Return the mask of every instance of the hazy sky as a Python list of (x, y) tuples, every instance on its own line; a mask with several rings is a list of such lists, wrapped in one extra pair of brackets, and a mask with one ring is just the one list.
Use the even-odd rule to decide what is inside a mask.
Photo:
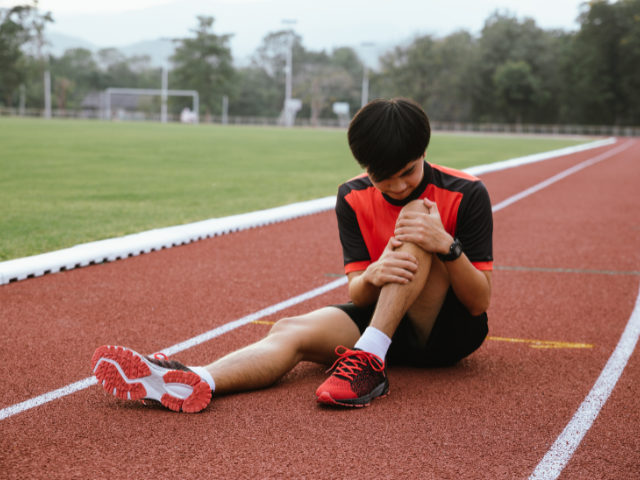
[[(235, 57), (244, 57), (252, 53), (266, 33), (282, 29), (282, 19), (297, 19), (295, 30), (302, 35), (305, 46), (315, 49), (327, 49), (343, 45), (357, 46), (365, 42), (374, 42), (377, 50), (382, 50), (419, 34), (430, 33), (443, 35), (462, 28), (475, 32), (479, 31), (488, 15), (497, 9), (510, 11), (520, 17), (531, 16), (544, 28), (576, 29), (576, 20), (582, 0), (141, 0), (40, 0), (40, 9), (52, 11), (56, 22), (48, 28), (54, 32), (80, 38), (100, 47), (121, 46), (145, 40), (185, 37), (196, 24), (195, 16), (201, 14), (215, 16), (215, 33), (234, 33), (231, 44)], [(0, 0), (0, 6), (6, 7), (20, 2), (12, 0)]]

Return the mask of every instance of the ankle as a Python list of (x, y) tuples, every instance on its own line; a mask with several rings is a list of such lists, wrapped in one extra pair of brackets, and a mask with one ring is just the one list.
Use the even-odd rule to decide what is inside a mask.
[(391, 343), (391, 339), (384, 333), (374, 327), (367, 327), (367, 328), (356, 344), (355, 348), (374, 354), (384, 361), (389, 347)]
[(195, 366), (196, 367), (190, 366), (188, 368), (198, 375), (204, 381), (209, 384), (212, 394), (215, 390), (215, 382), (213, 378), (209, 372), (203, 367)]

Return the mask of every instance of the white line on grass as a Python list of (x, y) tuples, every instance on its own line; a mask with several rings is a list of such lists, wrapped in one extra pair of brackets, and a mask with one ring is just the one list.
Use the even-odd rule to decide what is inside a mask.
[(533, 480), (554, 480), (558, 478), (590, 428), (612, 392), (637, 344), (640, 334), (640, 294), (639, 292), (634, 309), (623, 333), (614, 351), (593, 387), (568, 424), (529, 478)]
[[(163, 350), (166, 355), (171, 355), (193, 347), (256, 320), (273, 314), (337, 288), (347, 283), (347, 276), (310, 291), (266, 308), (237, 320), (233, 321)], [(0, 421), (19, 413), (87, 388), (97, 383), (96, 377), (93, 376), (12, 406), (0, 410)]]
[[(634, 350), (640, 335), (640, 293), (634, 311), (617, 346), (595, 385), (570, 422), (529, 479), (555, 480), (566, 465), (602, 408), (622, 373), (630, 356)], [(256, 320), (272, 314), (346, 284), (348, 279), (344, 277), (326, 285), (221, 326), (164, 350), (167, 355), (174, 354), (192, 347)], [(622, 145), (577, 165), (492, 207), (492, 211), (496, 212), (574, 173), (623, 151), (635, 142), (631, 140)], [(0, 420), (86, 388), (97, 383), (94, 376), (10, 407), (0, 410)]]

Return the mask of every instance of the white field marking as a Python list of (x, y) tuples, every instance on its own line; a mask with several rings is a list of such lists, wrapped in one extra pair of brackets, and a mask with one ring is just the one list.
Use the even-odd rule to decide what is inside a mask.
[[(224, 325), (186, 341), (175, 345), (163, 351), (167, 355), (174, 354), (213, 338), (258, 319), (272, 314), (296, 304), (327, 292), (347, 283), (347, 277), (343, 277), (335, 281), (294, 298), (285, 301)], [(10, 407), (0, 410), (0, 421), (5, 418), (83, 389), (97, 383), (94, 376), (81, 381)], [(505, 207), (519, 200), (525, 196), (522, 196), (508, 203)], [(620, 147), (612, 150), (619, 150)], [(621, 145), (623, 146), (633, 141)], [(540, 187), (536, 191), (544, 187)]]
[(264, 317), (269, 316), (280, 311), (335, 289), (348, 283), (348, 277), (342, 277), (328, 284), (264, 309), (246, 316), (242, 318), (221, 326), (163, 350), (162, 352), (169, 356), (195, 346), (242, 326)]
[(640, 294), (639, 292), (634, 309), (623, 333), (615, 349), (592, 389), (580, 406), (569, 423), (543, 458), (529, 478), (531, 480), (554, 480), (558, 478), (590, 428), (612, 392), (637, 344), (640, 334)]
[[(335, 289), (346, 284), (348, 280), (346, 276), (325, 285), (251, 314), (240, 319), (233, 321), (163, 350), (166, 355), (171, 355), (200, 344), (251, 322), (270, 315)], [(0, 410), (0, 421), (14, 415), (76, 392), (87, 388), (98, 383), (96, 377), (93, 376), (12, 406)]]
[(6, 408), (0, 410), (0, 420), (4, 420), (4, 419), (24, 411), (44, 404), (57, 399), (87, 388), (98, 383), (96, 377), (92, 376), (58, 389)]
[[(111, 261), (184, 244), (214, 236), (284, 221), (333, 209), (335, 205), (335, 195), (305, 202), (296, 203), (266, 210), (202, 221), (189, 224), (152, 230), (126, 236), (82, 244), (69, 248), (33, 256), (0, 262), (0, 285), (6, 284), (13, 280), (24, 280), (31, 276), (37, 277), (49, 273), (72, 269), (106, 261)], [(605, 139), (561, 149), (468, 168), (465, 172), (475, 175), (506, 169), (616, 143), (616, 138)]]
[(620, 145), (597, 156), (580, 163), (564, 171), (557, 174), (550, 178), (515, 195), (497, 204), (492, 207), (492, 212), (496, 212), (522, 199), (527, 197), (540, 190), (568, 176), (589, 166), (611, 157), (625, 150), (634, 144), (634, 140), (630, 140)]
[(616, 137), (609, 137), (609, 138), (556, 150), (545, 152), (488, 164), (475, 166), (464, 169), (465, 172), (475, 176), (525, 165), (563, 156), (617, 143)]

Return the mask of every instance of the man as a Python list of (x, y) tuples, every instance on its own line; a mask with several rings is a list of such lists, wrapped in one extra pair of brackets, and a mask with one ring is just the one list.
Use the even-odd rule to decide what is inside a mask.
[(280, 319), (264, 339), (226, 356), (205, 367), (187, 367), (160, 354), (148, 358), (126, 348), (105, 346), (96, 349), (91, 366), (106, 390), (123, 399), (153, 399), (176, 411), (197, 412), (206, 407), (212, 395), (259, 389), (273, 384), (303, 360), (334, 366), (332, 375), (316, 391), (318, 403), (355, 407), (368, 406), (372, 400), (389, 394), (387, 363), (425, 367), (450, 366), (478, 349), (488, 334), (486, 310), (491, 298), (492, 245), (492, 217), (489, 196), (481, 180), (459, 171), (426, 163), (425, 154), (430, 138), (430, 125), (424, 110), (411, 99), (374, 100), (359, 111), (350, 124), (348, 138), (352, 154), (367, 173), (345, 183), (339, 188), (336, 210), (351, 303), (330, 306), (299, 317)]

